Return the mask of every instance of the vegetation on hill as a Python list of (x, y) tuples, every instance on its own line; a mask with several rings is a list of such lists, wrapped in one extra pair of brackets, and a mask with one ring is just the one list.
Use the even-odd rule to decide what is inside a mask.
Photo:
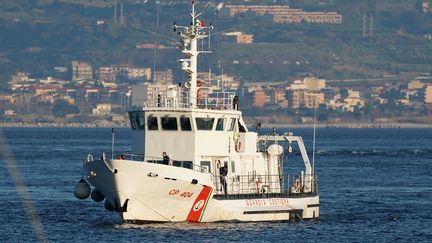
[[(244, 80), (262, 81), (273, 80), (285, 80), (289, 77), (298, 76), (309, 73), (331, 79), (351, 77), (377, 77), (387, 74), (419, 73), (432, 72), (432, 41), (430, 37), (432, 30), (432, 13), (422, 13), (420, 1), (397, 0), (373, 1), (323, 0), (290, 0), (290, 7), (312, 11), (337, 11), (343, 15), (343, 25), (313, 25), (304, 23), (291, 25), (273, 24), (268, 16), (261, 17), (248, 13), (228, 18), (226, 10), (216, 8), (218, 1), (199, 1), (199, 8), (203, 9), (206, 23), (213, 22), (214, 28), (211, 47), (216, 52), (209, 58), (200, 58), (204, 71), (211, 67), (216, 72), (231, 73)], [(125, 1), (125, 24), (120, 26), (119, 13), (116, 23), (113, 19), (113, 0), (18, 0), (5, 2), (0, 5), (0, 81), (4, 85), (13, 73), (22, 70), (28, 71), (33, 76), (56, 76), (54, 67), (61, 66), (69, 67), (72, 60), (80, 60), (88, 62), (95, 66), (125, 63), (141, 66), (153, 67), (154, 61), (158, 70), (170, 68), (179, 73), (176, 59), (179, 55), (174, 41), (177, 36), (170, 30), (174, 20), (178, 23), (188, 23), (187, 14), (189, 1), (160, 1), (158, 6), (155, 1)], [(254, 34), (255, 43), (250, 45), (238, 45), (223, 38), (221, 34), (226, 31), (241, 31)], [(373, 36), (366, 27), (367, 36), (363, 36), (363, 14), (374, 15)], [(138, 43), (156, 43), (164, 45), (169, 48), (156, 50), (135, 48)], [(248, 4), (288, 4), (287, 0), (282, 1), (249, 1)], [(244, 1), (231, 0), (230, 4), (244, 4)], [(105, 21), (101, 26), (95, 23), (99, 20)]]

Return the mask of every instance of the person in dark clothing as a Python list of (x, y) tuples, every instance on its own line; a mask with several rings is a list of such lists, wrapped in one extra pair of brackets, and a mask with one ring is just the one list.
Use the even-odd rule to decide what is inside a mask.
[(224, 193), (227, 194), (227, 182), (226, 177), (228, 173), (228, 167), (226, 163), (222, 168), (221, 166), (219, 170), (220, 174), (220, 180), (221, 184), (223, 187)]
[(233, 108), (234, 110), (238, 110), (239, 109), (238, 105), (239, 107), (239, 100), (238, 96), (234, 96), (233, 101)]
[(163, 160), (163, 164), (164, 164), (168, 165), (170, 161), (170, 157), (168, 156), (166, 152), (163, 152), (162, 154)]

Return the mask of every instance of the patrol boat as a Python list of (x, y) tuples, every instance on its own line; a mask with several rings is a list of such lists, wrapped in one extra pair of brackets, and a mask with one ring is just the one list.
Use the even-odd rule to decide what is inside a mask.
[[(75, 189), (75, 195), (82, 200), (90, 195), (90, 185), (94, 188), (90, 197), (97, 202), (105, 200), (105, 207), (118, 213), (125, 222), (182, 222), (253, 221), (298, 220), (319, 218), (319, 201), (317, 179), (305, 148), (302, 138), (291, 133), (259, 135), (257, 126), (252, 132), (248, 129), (238, 108), (238, 98), (234, 92), (204, 92), (197, 77), (197, 56), (203, 52), (197, 49), (197, 41), (209, 37), (206, 33), (212, 26), (205, 27), (199, 16), (192, 1), (191, 22), (190, 26), (179, 26), (174, 23), (173, 30), (179, 33), (183, 57), (180, 61), (182, 70), (186, 72), (188, 77), (186, 85), (161, 88), (148, 97), (143, 107), (128, 112), (132, 131), (132, 148), (130, 153), (122, 153), (125, 158), (106, 154), (96, 156), (88, 155), (83, 163), (83, 177)], [(304, 162), (297, 165), (288, 163), (287, 154), (291, 152), (295, 145), (297, 155)], [(286, 170), (300, 167), (294, 175), (287, 175)], [(164, 152), (168, 155), (162, 158)]]

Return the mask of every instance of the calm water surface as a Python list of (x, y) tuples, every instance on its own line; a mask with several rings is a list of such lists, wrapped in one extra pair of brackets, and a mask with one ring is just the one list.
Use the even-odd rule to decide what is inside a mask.
[[(111, 151), (111, 129), (76, 129), (10, 128), (2, 130), (6, 137), (2, 146), (3, 154), (0, 165), (0, 234), (3, 242), (22, 242), (37, 241), (36, 237), (3, 157), (9, 147), (21, 175), (26, 185), (32, 202), (37, 211), (49, 241), (100, 241), (105, 242), (184, 241), (277, 241), (362, 242), (381, 241), (385, 242), (402, 241), (432, 241), (432, 129), (321, 129), (317, 131), (317, 143), (316, 170), (319, 177), (321, 204), (321, 217), (316, 221), (263, 223), (213, 223), (195, 224), (183, 223), (147, 224), (143, 225), (123, 224), (115, 213), (106, 211), (102, 203), (96, 203), (89, 199), (80, 201), (74, 198), (73, 188), (81, 176), (82, 161), (87, 153), (99, 154)], [(130, 129), (116, 129), (116, 150), (130, 150)], [(312, 148), (312, 129), (293, 129), (294, 133), (303, 136), (308, 148)]]

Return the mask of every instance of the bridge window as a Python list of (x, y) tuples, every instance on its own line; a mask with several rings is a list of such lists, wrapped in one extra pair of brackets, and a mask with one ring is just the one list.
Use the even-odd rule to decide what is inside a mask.
[(192, 169), (193, 167), (192, 161), (180, 161), (174, 160), (173, 162), (173, 166), (186, 168), (188, 169)]
[(234, 131), (236, 122), (236, 118), (231, 118), (231, 123), (230, 124), (229, 131)]
[(217, 120), (216, 131), (224, 131), (225, 129), (225, 125), (226, 121), (225, 123), (226, 119), (224, 118), (220, 118)]
[(183, 161), (183, 168), (193, 169), (193, 166), (192, 161)]
[(137, 129), (136, 118), (137, 114), (138, 116), (137, 112), (130, 112), (129, 115), (130, 122), (132, 129)]
[(162, 130), (175, 131), (177, 131), (178, 130), (177, 125), (177, 118), (175, 117), (162, 117), (161, 120)]
[(137, 129), (144, 129), (144, 124), (145, 126), (144, 120), (144, 116), (142, 115), (145, 115), (141, 112), (137, 112), (136, 119), (137, 125)]
[(202, 161), (200, 162), (201, 164), (202, 169), (207, 170), (202, 172), (207, 172), (207, 171), (211, 173), (211, 162), (209, 161)]
[(200, 130), (212, 130), (215, 118), (201, 118), (197, 117), (196, 120), (197, 129)]
[(147, 120), (148, 131), (149, 130), (158, 130), (158, 128), (157, 117), (151, 116), (149, 116)]
[(182, 132), (183, 131), (192, 131), (191, 122), (190, 123), (190, 118), (185, 116), (181, 116), (183, 117), (180, 117), (180, 123)]
[(135, 112), (130, 112), (129, 114), (130, 122), (132, 129), (144, 129), (144, 113), (142, 112), (137, 111)]

